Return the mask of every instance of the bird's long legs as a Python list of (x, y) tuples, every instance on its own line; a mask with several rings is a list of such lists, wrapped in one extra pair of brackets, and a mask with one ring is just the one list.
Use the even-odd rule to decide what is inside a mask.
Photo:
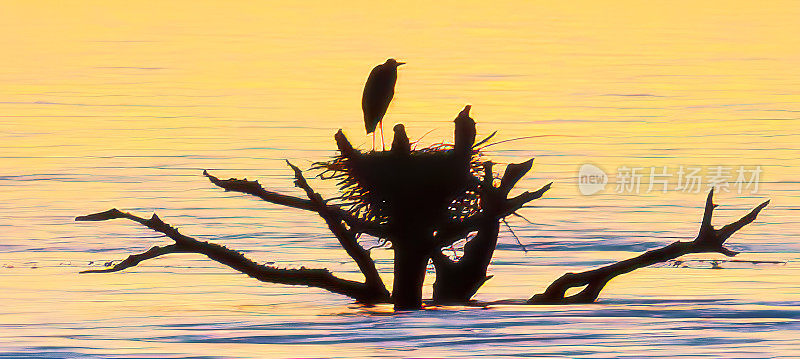
[[(383, 151), (385, 151), (385, 144), (382, 126), (382, 120), (381, 122), (380, 120), (379, 125), (380, 130), (382, 147)], [(372, 134), (372, 150), (375, 151), (376, 149), (376, 137), (377, 131), (373, 131)]]
[(384, 152), (386, 150), (385, 147), (384, 136), (382, 126), (382, 121), (379, 122), (379, 123), (381, 135), (382, 148)]

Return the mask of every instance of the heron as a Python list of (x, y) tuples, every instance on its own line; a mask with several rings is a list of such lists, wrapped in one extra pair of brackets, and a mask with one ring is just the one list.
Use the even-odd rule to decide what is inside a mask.
[(373, 68), (369, 75), (365, 85), (362, 97), (362, 108), (364, 115), (364, 121), (366, 132), (369, 136), (371, 132), (373, 136), (373, 151), (375, 148), (375, 133), (376, 127), (380, 126), (383, 150), (385, 150), (385, 145), (383, 137), (382, 120), (393, 97), (395, 84), (397, 79), (397, 67), (406, 63), (397, 61), (393, 58), (389, 58), (383, 63)]

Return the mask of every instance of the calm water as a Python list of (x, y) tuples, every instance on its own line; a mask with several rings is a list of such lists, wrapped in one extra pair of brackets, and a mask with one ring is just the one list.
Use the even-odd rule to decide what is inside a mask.
[[(774, 1), (735, 6), (728, 2), (598, 5), (548, 5), (516, 0), (505, 4), (406, 2), (384, 6), (371, 3), (258, 4), (248, 7), (190, 2), (108, 2), (68, 7), (45, 2), (13, 1), (0, 5), (0, 206), (0, 358), (163, 358), (563, 356), (568, 357), (800, 357), (800, 227), (796, 224), (800, 206), (800, 39), (800, 6), (794, 1)], [(729, 240), (741, 259), (784, 261), (778, 265), (723, 264), (721, 271), (697, 261), (684, 268), (656, 267), (638, 271), (611, 282), (596, 305), (433, 309), (414, 313), (391, 313), (391, 307), (361, 308), (342, 297), (316, 289), (261, 284), (195, 255), (172, 255), (118, 274), (77, 275), (81, 271), (169, 241), (127, 222), (75, 223), (73, 217), (116, 207), (145, 216), (154, 211), (187, 234), (245, 251), (254, 259), (283, 266), (326, 267), (347, 278), (360, 278), (319, 218), (216, 189), (200, 175), (204, 168), (221, 177), (255, 177), (270, 189), (297, 194), (283, 159), (305, 166), (334, 154), (333, 132), (342, 127), (356, 143), (369, 147), (360, 118), (360, 89), (371, 67), (391, 56), (406, 61), (386, 124), (405, 123), (410, 136), (427, 144), (450, 140), (453, 116), (470, 102), (482, 136), (498, 130), (497, 140), (536, 136), (487, 148), (490, 157), (503, 164), (537, 157), (533, 174), (518, 187), (532, 189), (554, 180), (553, 190), (522, 212), (533, 224), (511, 216), (509, 223), (529, 251), (525, 254), (506, 228), (491, 269), (495, 276), (478, 295), (478, 299), (528, 298), (564, 272), (591, 268), (695, 235), (707, 186), (697, 192), (676, 190), (676, 178), (669, 179), (668, 192), (646, 191), (651, 167), (701, 167), (705, 177), (713, 167), (744, 168), (762, 170), (757, 193), (720, 192), (716, 223), (728, 223), (768, 197), (773, 201), (759, 219)], [(611, 176), (604, 192), (581, 196), (576, 183), (579, 166), (591, 162)], [(624, 166), (645, 172), (640, 193), (616, 192), (617, 171)], [(391, 252), (376, 249), (379, 267), (390, 280)], [(313, 183), (331, 197), (330, 184)], [(694, 259), (720, 259), (711, 253)]]

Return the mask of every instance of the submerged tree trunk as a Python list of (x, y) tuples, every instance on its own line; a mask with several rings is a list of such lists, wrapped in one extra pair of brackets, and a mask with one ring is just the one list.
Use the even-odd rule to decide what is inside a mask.
[(392, 299), (396, 309), (400, 310), (417, 309), (422, 307), (422, 289), (428, 264), (430, 258), (429, 254), (422, 251), (414, 250), (409, 250), (402, 247), (394, 247), (394, 280), (392, 294)]

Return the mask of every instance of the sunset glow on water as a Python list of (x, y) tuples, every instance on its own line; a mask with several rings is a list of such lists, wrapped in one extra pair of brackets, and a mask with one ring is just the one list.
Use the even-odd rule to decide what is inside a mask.
[[(386, 357), (800, 357), (800, 227), (797, 220), (800, 203), (800, 6), (796, 1), (738, 2), (533, 2), (254, 2), (172, 1), (100, 2), (8, 1), (0, 4), (0, 283), (0, 358), (143, 358)], [(171, 241), (128, 221), (75, 223), (76, 216), (117, 208), (147, 217), (153, 212), (185, 234), (240, 250), (256, 261), (284, 267), (327, 268), (343, 278), (362, 280), (358, 270), (316, 214), (281, 207), (217, 188), (201, 175), (204, 168), (220, 177), (256, 178), (267, 189), (299, 196), (285, 158), (305, 169), (337, 153), (333, 135), (341, 127), (355, 145), (368, 150), (372, 139), (363, 134), (361, 92), (370, 69), (391, 56), (404, 61), (384, 129), (400, 122), (421, 145), (452, 141), (453, 117), (470, 103), (480, 139), (498, 130), (494, 141), (528, 137), (487, 147), (486, 155), (501, 165), (536, 158), (533, 170), (517, 187), (520, 191), (555, 182), (548, 194), (519, 212), (533, 223), (514, 216), (507, 218), (527, 254), (504, 225), (490, 270), (494, 276), (475, 297), (480, 300), (527, 299), (564, 273), (590, 269), (696, 235), (713, 170), (728, 169), (728, 191), (717, 191), (715, 223), (729, 223), (768, 198), (772, 202), (755, 221), (729, 240), (730, 248), (744, 252), (735, 259), (781, 262), (777, 264), (725, 263), (713, 270), (708, 261), (686, 262), (686, 267), (654, 266), (614, 279), (592, 305), (550, 306), (499, 305), (490, 308), (442, 307), (396, 314), (389, 305), (366, 308), (324, 290), (261, 283), (195, 254), (163, 256), (117, 274), (77, 274)], [(603, 191), (587, 196), (578, 191), (579, 168), (589, 163), (609, 176)], [(385, 279), (391, 283), (392, 251), (378, 248), (371, 253)], [(737, 169), (759, 170), (758, 187), (736, 188)], [(677, 172), (699, 167), (697, 189), (680, 187)], [(640, 188), (621, 186), (626, 169), (639, 168)], [(665, 183), (649, 188), (651, 169), (670, 174)], [(311, 184), (327, 197), (336, 196), (332, 184), (314, 179)], [(726, 259), (718, 254), (701, 254), (687, 259)]]

